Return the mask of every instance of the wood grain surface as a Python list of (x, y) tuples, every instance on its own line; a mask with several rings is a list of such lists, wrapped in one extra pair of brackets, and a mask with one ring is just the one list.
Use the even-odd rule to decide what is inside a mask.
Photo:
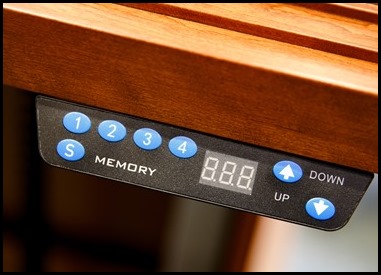
[[(227, 3), (220, 4), (208, 3), (194, 3), (180, 4), (176, 3), (154, 4), (122, 3), (124, 5), (202, 23), (271, 39), (342, 55), (374, 62), (378, 62), (378, 22), (374, 20), (375, 16), (373, 10), (366, 10), (344, 5), (339, 6), (330, 4), (300, 4), (268, 3), (243, 3), (239, 4)], [(358, 19), (364, 12), (367, 16), (362, 20)], [(338, 13), (345, 10), (346, 17)]]
[[(349, 47), (344, 55), (302, 45), (233, 30), (221, 25), (212, 25), (115, 4), (31, 4), (13, 3), (3, 5), (3, 84), (50, 96), (158, 121), (238, 141), (272, 148), (291, 153), (372, 172), (378, 172), (378, 64), (371, 56), (378, 53), (374, 30), (378, 25), (363, 21), (363, 28), (353, 23), (354, 19), (348, 17), (345, 21), (353, 28), (333, 40), (335, 44)], [(350, 48), (361, 50), (364, 54), (350, 56)], [(316, 23), (315, 13), (311, 13), (311, 25)], [(335, 14), (330, 13), (339, 27), (339, 20)], [(332, 24), (327, 14), (327, 25)], [(274, 24), (274, 30), (283, 28)], [(317, 36), (329, 33), (322, 31)], [(324, 20), (318, 24), (324, 25)]]

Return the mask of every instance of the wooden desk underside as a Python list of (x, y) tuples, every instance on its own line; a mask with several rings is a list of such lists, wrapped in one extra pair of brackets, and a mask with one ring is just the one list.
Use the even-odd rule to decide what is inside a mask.
[(3, 4), (3, 84), (54, 97), (150, 119), (243, 142), (272, 148), (341, 165), (378, 173), (378, 22), (378, 11), (358, 6), (343, 15), (329, 11), (304, 5), (278, 4), (236, 4), (230, 7), (225, 4), (146, 4), (13, 4)]

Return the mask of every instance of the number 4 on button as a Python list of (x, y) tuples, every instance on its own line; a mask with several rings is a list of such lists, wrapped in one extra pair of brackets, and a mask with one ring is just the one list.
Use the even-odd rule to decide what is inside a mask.
[(191, 139), (187, 137), (183, 136), (178, 136), (173, 138), (172, 138), (169, 143), (169, 149), (173, 155), (174, 155), (180, 158), (189, 158), (194, 156), (197, 152), (197, 146), (195, 142)]

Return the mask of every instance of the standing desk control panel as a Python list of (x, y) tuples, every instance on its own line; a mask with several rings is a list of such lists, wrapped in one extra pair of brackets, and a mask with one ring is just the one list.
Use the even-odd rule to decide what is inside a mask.
[(169, 125), (127, 115), (41, 96), (37, 96), (36, 102), (39, 148), (42, 158), (51, 165), (185, 197), (257, 214), (314, 228), (329, 231), (338, 230), (348, 222), (368, 187), (374, 175), (369, 173), (257, 146), (245, 144)]

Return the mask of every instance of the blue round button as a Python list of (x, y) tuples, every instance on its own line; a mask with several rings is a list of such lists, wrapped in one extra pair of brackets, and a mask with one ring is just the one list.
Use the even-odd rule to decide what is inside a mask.
[(294, 162), (285, 160), (286, 161), (281, 161), (275, 164), (273, 168), (273, 173), (277, 179), (278, 179), (283, 182), (288, 183), (294, 183), (301, 179), (303, 172), (300, 166)]
[(85, 114), (78, 112), (71, 112), (67, 114), (66, 114), (63, 119), (63, 124), (66, 129), (71, 132), (77, 134), (85, 133), (89, 130), (91, 126), (91, 122), (89, 118)]
[(106, 120), (102, 122), (101, 122), (98, 127), (98, 132), (101, 137), (106, 140), (110, 142), (116, 142), (120, 141), (125, 138), (125, 137), (127, 133), (126, 129), (120, 122), (113, 120)]
[(144, 128), (137, 130), (134, 134), (133, 139), (136, 145), (142, 149), (147, 150), (152, 150), (156, 149), (161, 145), (162, 141), (160, 134), (156, 131), (152, 129), (148, 128)]
[(82, 144), (75, 140), (71, 139), (66, 139), (59, 142), (56, 149), (58, 154), (64, 159), (68, 161), (77, 161), (83, 158), (85, 154), (85, 150)]
[(197, 146), (195, 142), (191, 139), (187, 137), (183, 136), (178, 136), (171, 139), (168, 146), (171, 153), (180, 158), (188, 158), (192, 157), (196, 154), (197, 150)]
[(327, 220), (331, 218), (332, 218), (335, 213), (335, 207), (329, 200), (322, 198), (318, 197), (310, 199), (307, 203), (306, 202), (305, 208), (308, 214), (313, 218), (319, 220)]

